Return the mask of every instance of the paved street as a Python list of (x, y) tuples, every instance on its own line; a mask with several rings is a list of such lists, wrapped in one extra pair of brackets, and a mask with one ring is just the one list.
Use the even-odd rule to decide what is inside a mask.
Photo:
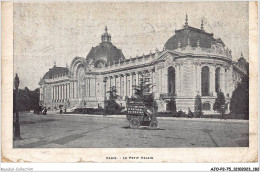
[(123, 148), (134, 147), (139, 148), (162, 147), (160, 148), (169, 147), (243, 147), (248, 146), (249, 134), (248, 136), (249, 128), (248, 130), (249, 125), (248, 121), (228, 120), (193, 119), (167, 118), (158, 118), (159, 128), (160, 129), (152, 130), (147, 127), (142, 127), (138, 129), (129, 129), (125, 116), (114, 117), (94, 116), (78, 114), (61, 115), (55, 114), (48, 114), (47, 116), (28, 113), (23, 113), (20, 115), (21, 127), (21, 137), (24, 139), (19, 141), (14, 141), (14, 147), (19, 148), (58, 148), (62, 147), (73, 148)]

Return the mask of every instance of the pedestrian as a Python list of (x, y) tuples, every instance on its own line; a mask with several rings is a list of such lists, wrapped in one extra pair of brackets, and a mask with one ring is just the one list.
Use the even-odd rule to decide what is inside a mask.
[(62, 112), (62, 108), (60, 108), (60, 114), (62, 114), (63, 110)]
[(44, 111), (44, 115), (47, 115), (47, 108), (45, 106)]
[(193, 117), (193, 113), (191, 111), (189, 107), (188, 110), (188, 117), (192, 118)]
[(44, 115), (45, 112), (45, 107), (43, 107), (42, 111), (41, 111), (44, 116), (45, 114)]

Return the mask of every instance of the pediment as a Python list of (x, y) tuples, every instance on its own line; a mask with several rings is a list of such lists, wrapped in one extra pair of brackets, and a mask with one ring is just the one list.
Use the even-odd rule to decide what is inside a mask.
[(173, 51), (169, 51), (167, 50), (163, 52), (162, 52), (155, 61), (166, 61), (170, 62), (175, 61), (173, 60), (177, 57), (179, 57), (179, 53)]

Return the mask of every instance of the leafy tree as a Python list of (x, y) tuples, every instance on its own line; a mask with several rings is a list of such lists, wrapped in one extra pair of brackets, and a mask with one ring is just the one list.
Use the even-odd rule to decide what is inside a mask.
[(245, 114), (245, 118), (248, 119), (249, 117), (249, 78), (248, 76), (244, 76), (241, 81), (237, 86), (237, 88), (233, 91), (230, 103), (230, 109), (231, 113), (238, 114)]
[(195, 107), (194, 108), (195, 112), (195, 116), (197, 117), (201, 117), (202, 115), (202, 103), (201, 96), (199, 95), (197, 95), (195, 99)]
[(140, 78), (139, 79), (139, 85), (134, 85), (135, 98), (132, 100), (138, 101), (142, 101), (146, 107), (151, 108), (156, 111), (157, 111), (158, 107), (156, 101), (154, 99), (154, 94), (151, 90), (153, 86), (150, 81), (150, 77), (148, 75), (142, 74)]
[(15, 90), (14, 93), (14, 108), (17, 107), (19, 111), (27, 111), (31, 110), (36, 109), (39, 107), (39, 97), (40, 93), (39, 88), (38, 88), (33, 91), (29, 90), (26, 86), (24, 89), (19, 89), (17, 93), (17, 100), (15, 103)]
[(218, 112), (223, 115), (225, 113), (226, 107), (225, 101), (225, 97), (222, 91), (221, 90), (217, 92), (217, 99), (216, 97), (215, 102), (213, 106), (213, 110)]
[(121, 108), (120, 106), (116, 101), (119, 96), (117, 95), (117, 91), (115, 86), (113, 86), (113, 88), (112, 86), (108, 92), (109, 94), (109, 100), (106, 101), (105, 113), (110, 114), (118, 113), (122, 110), (122, 106)]

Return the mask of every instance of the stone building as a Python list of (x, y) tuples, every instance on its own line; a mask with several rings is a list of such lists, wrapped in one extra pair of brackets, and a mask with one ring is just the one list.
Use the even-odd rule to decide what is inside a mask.
[(248, 62), (245, 61), (242, 54), (237, 63), (232, 58), (231, 50), (228, 49), (220, 38), (214, 38), (212, 33), (208, 33), (204, 30), (203, 21), (200, 29), (189, 26), (187, 16), (186, 21), (182, 29), (176, 30), (174, 35), (166, 42), (163, 51), (157, 50), (153, 53), (135, 57), (136, 58), (125, 58), (121, 49), (119, 49), (112, 44), (111, 36), (107, 31), (107, 26), (105, 32), (101, 37), (101, 43), (97, 46), (91, 49), (86, 58), (82, 57), (75, 57), (72, 61), (69, 67), (58, 67), (55, 65), (49, 70), (39, 82), (40, 88), (40, 103), (44, 106), (57, 109), (59, 105), (63, 105), (69, 108), (76, 107), (81, 107), (104, 108), (104, 101), (108, 99), (108, 92), (114, 85), (119, 95), (119, 103), (125, 107), (125, 98), (130, 97), (134, 95), (133, 86), (138, 84), (140, 77), (147, 75), (154, 86), (151, 91), (155, 93), (155, 98), (158, 104), (159, 111), (165, 111), (169, 109), (167, 105), (172, 98), (175, 98), (177, 110), (187, 111), (188, 108), (194, 111), (194, 104), (196, 95), (201, 95), (203, 112), (213, 113), (213, 104), (216, 98), (216, 91), (221, 90), (224, 94), (227, 102), (229, 103), (232, 93), (238, 83), (244, 75), (248, 75)]

